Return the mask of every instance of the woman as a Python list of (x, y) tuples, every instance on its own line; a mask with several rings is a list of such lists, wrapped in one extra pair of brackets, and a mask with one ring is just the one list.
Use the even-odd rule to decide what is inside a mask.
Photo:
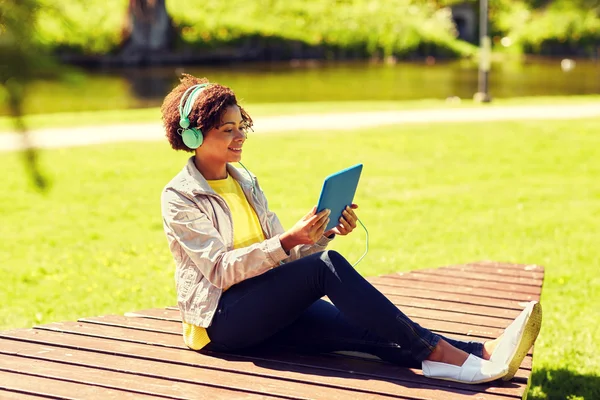
[[(175, 261), (178, 302), (183, 321), (183, 334), (186, 345), (195, 350), (206, 349), (218, 352), (233, 352), (265, 343), (277, 343), (311, 351), (357, 351), (369, 353), (396, 364), (422, 367), (425, 376), (467, 383), (479, 383), (513, 376), (538, 333), (541, 316), (540, 304), (532, 302), (500, 338), (484, 343), (457, 341), (437, 335), (413, 322), (367, 281), (338, 253), (326, 250), (327, 245), (337, 235), (348, 235), (356, 226), (355, 204), (347, 208), (336, 227), (325, 232), (329, 217), (328, 209), (316, 214), (315, 207), (288, 230), (284, 230), (275, 214), (271, 211), (256, 178), (246, 171), (239, 170), (230, 164), (241, 160), (247, 130), (252, 127), (252, 119), (238, 103), (234, 94), (229, 88), (184, 74), (180, 84), (165, 98), (161, 111), (167, 137), (172, 148), (194, 153), (184, 168), (165, 188), (162, 194), (162, 210), (165, 232)], [(333, 304), (320, 299), (326, 294)]]

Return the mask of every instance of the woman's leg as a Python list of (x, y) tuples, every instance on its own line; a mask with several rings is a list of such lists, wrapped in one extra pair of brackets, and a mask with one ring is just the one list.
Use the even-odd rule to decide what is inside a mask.
[(315, 254), (276, 268), (266, 273), (235, 285), (223, 294), (218, 310), (208, 331), (214, 349), (229, 350), (238, 350), (261, 343), (297, 320), (308, 307), (326, 294), (341, 312), (355, 325), (366, 328), (371, 334), (384, 339), (387, 343), (395, 343), (410, 354), (415, 361), (425, 360), (433, 351), (441, 337), (413, 322), (367, 281), (340, 255), (332, 250), (323, 253)]
[(350, 321), (332, 304), (320, 298), (307, 308), (296, 321), (276, 334), (265, 343), (264, 347), (279, 346), (293, 349), (300, 352), (313, 353), (328, 353), (338, 351), (352, 351), (370, 354), (397, 365), (413, 368), (420, 368), (420, 363), (413, 358), (409, 352), (401, 348), (398, 344), (387, 341), (373, 334), (369, 330), (358, 326)]
[[(303, 312), (295, 322), (278, 333), (269, 340), (267, 345), (290, 347), (298, 351), (315, 352), (355, 351), (374, 355), (385, 361), (398, 365), (413, 368), (421, 368), (421, 363), (413, 358), (410, 353), (395, 343), (387, 341), (365, 329), (358, 326), (351, 321), (334, 305), (321, 299), (315, 302)], [(441, 336), (441, 338), (456, 347), (466, 352), (482, 357), (482, 343), (458, 341)]]

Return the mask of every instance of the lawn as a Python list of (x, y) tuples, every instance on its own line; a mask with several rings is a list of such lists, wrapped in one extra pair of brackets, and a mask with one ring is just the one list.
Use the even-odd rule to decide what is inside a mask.
[[(533, 105), (586, 104), (600, 102), (600, 95), (583, 95), (575, 96), (522, 97), (505, 99), (496, 99), (490, 104), (479, 104), (464, 98), (459, 103), (436, 99), (430, 99), (407, 101), (358, 101), (314, 102), (264, 103), (244, 104), (253, 117), (308, 114), (318, 114), (339, 112), (379, 111), (425, 109), (445, 109), (469, 107), (483, 107)], [(160, 120), (160, 108), (150, 108), (115, 110), (63, 113), (41, 114), (33, 114), (26, 116), (25, 121), (28, 127), (32, 129), (118, 124), (141, 123)], [(14, 130), (14, 124), (11, 118), (6, 116), (0, 116), (0, 134)]]
[[(258, 175), (272, 207), (288, 228), (316, 203), (323, 176), (360, 161), (365, 165), (357, 194), (360, 216), (370, 232), (370, 253), (357, 267), (365, 276), (486, 259), (545, 265), (547, 273), (543, 292), (544, 322), (537, 346), (529, 399), (600, 399), (600, 274), (599, 227), (600, 219), (600, 134), (600, 118), (576, 121), (475, 123), (399, 126), (341, 132), (291, 132), (250, 136), (245, 148), (244, 164)], [(0, 168), (5, 171), (0, 198), (0, 242), (0, 272), (2, 276), (0, 329), (27, 327), (36, 324), (175, 304), (173, 265), (162, 230), (159, 201), (161, 188), (184, 164), (188, 155), (171, 151), (165, 143), (123, 144), (41, 151), (40, 162), (52, 183), (48, 193), (38, 193), (31, 185), (17, 153), (2, 153)], [(351, 262), (359, 258), (364, 248), (364, 232), (358, 231), (349, 237), (336, 239), (334, 248), (345, 254)]]

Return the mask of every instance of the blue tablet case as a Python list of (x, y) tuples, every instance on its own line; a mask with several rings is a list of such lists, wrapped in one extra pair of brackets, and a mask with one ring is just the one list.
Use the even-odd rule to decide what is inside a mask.
[(337, 172), (327, 177), (324, 182), (317, 207), (317, 213), (325, 209), (331, 209), (330, 221), (325, 230), (326, 232), (339, 224), (339, 220), (345, 207), (352, 204), (362, 170), (363, 164), (358, 164)]

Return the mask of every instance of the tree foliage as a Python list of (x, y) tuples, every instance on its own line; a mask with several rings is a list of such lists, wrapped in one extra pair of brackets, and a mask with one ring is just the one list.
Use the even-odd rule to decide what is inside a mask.
[[(541, 53), (574, 53), (591, 55), (598, 54), (600, 45), (600, 0), (489, 0), (490, 26), (491, 34), (497, 38), (508, 37), (514, 52)], [(473, 4), (473, 8), (477, 8), (481, 0), (436, 0), (441, 5), (449, 5), (468, 2)]]
[[(473, 47), (457, 40), (448, 6), (469, 1), (477, 11), (480, 0), (207, 0), (200, 3), (194, 0), (166, 0), (166, 7), (179, 33), (179, 45), (197, 48), (220, 48), (230, 46), (252, 46), (272, 40), (297, 41), (314, 46), (322, 45), (345, 48), (362, 48), (366, 54), (407, 54), (425, 46), (436, 46), (460, 54), (473, 54)], [(489, 0), (491, 33), (498, 37), (510, 37), (514, 49), (521, 51), (540, 52), (549, 44), (576, 46), (587, 51), (600, 41), (600, 0)], [(58, 50), (65, 49), (85, 54), (117, 53), (120, 49), (123, 23), (127, 18), (128, 0), (61, 0), (37, 0), (44, 4), (60, 8), (60, 17), (69, 21), (69, 26), (61, 23), (57, 14), (44, 10), (39, 14), (38, 23), (43, 41)]]
[[(193, 0), (166, 0), (166, 7), (180, 35), (179, 45), (206, 48), (250, 43), (257, 38), (297, 41), (316, 46), (363, 47), (370, 54), (405, 54), (420, 46), (429, 44), (449, 49), (453, 52), (464, 53), (474, 50), (469, 46), (456, 40), (456, 32), (448, 9), (433, 1), (406, 0), (205, 0), (200, 4)], [(120, 47), (122, 22), (127, 19), (127, 0), (86, 1), (84, 5), (74, 0), (63, 0), (55, 6), (61, 8), (61, 16), (69, 21), (72, 31), (66, 34), (64, 24), (55, 23), (56, 16), (40, 15), (40, 29), (47, 42), (58, 48), (67, 48), (83, 53), (116, 53)], [(49, 3), (53, 0), (39, 0)]]

